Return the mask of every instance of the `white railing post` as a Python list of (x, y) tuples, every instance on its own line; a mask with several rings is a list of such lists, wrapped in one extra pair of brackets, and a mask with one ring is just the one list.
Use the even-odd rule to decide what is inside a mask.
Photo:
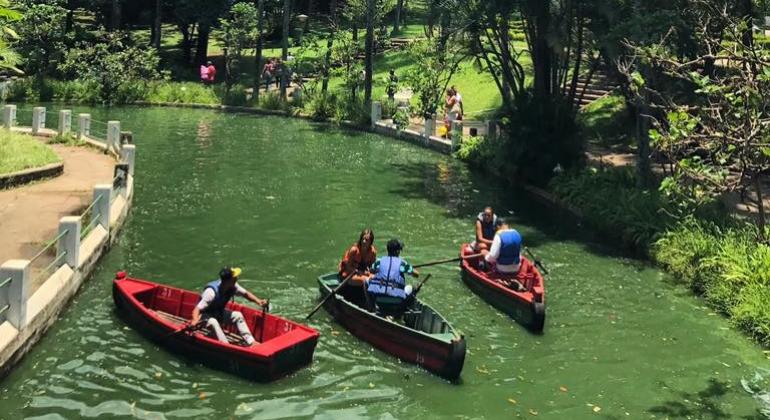
[(117, 154), (120, 150), (120, 121), (108, 121), (107, 126), (107, 140), (106, 138), (108, 148), (112, 148)]
[(5, 105), (3, 112), (3, 124), (6, 129), (10, 129), (16, 125), (16, 113), (17, 109), (16, 105), (10, 104), (12, 105)]
[(424, 136), (427, 142), (430, 138), (435, 132), (435, 115), (430, 115), (430, 118), (426, 118), (424, 124)]
[(93, 199), (94, 201), (99, 200), (94, 207), (93, 211), (98, 212), (99, 216), (99, 224), (109, 232), (110, 228), (110, 215), (112, 188), (112, 184), (98, 184), (94, 186)]
[(32, 134), (35, 135), (39, 134), (41, 130), (45, 128), (45, 124), (46, 108), (44, 107), (34, 107), (32, 115)]
[(87, 113), (78, 114), (78, 139), (82, 139), (90, 135), (90, 131), (91, 115)]
[(136, 147), (134, 144), (124, 144), (121, 150), (121, 162), (128, 164), (128, 173), (133, 176), (134, 174)]
[(71, 110), (60, 110), (59, 114), (58, 133), (62, 136), (71, 132), (71, 118), (72, 114)]
[(62, 235), (57, 244), (57, 257), (66, 251), (64, 262), (74, 270), (78, 269), (79, 259), (80, 240), (81, 228), (81, 217), (77, 216), (67, 216), (60, 219), (58, 234)]
[(451, 128), (451, 136), (452, 148), (453, 150), (457, 149), (462, 141), (463, 131), (463, 125), (462, 121), (452, 121)]
[(377, 122), (379, 122), (382, 118), (382, 106), (381, 102), (377, 101), (373, 101), (371, 105), (371, 123), (373, 128)]
[(10, 278), (10, 283), (4, 286), (3, 289), (7, 289), (7, 294), (0, 290), (0, 296), (4, 295), (8, 297), (6, 303), (0, 300), (0, 309), (2, 309), (7, 305), (9, 305), (5, 313), (5, 319), (9, 321), (15, 328), (20, 329), (24, 327), (26, 323), (26, 311), (30, 279), (30, 271), (29, 267), (30, 261), (26, 260), (9, 260), (0, 266), (0, 285)]

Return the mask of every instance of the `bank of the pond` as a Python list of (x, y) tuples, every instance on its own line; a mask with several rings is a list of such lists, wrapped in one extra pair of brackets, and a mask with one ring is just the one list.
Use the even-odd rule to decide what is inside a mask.
[[(767, 411), (769, 362), (762, 351), (686, 292), (667, 281), (663, 273), (639, 261), (628, 259), (587, 237), (577, 228), (533, 201), (524, 193), (471, 171), (457, 159), (377, 135), (302, 120), (185, 109), (124, 107), (89, 110), (95, 117), (105, 121), (118, 115), (142, 142), (137, 164), (143, 176), (135, 191), (133, 214), (110, 253), (99, 263), (92, 278), (50, 332), (0, 385), (0, 411), (10, 418), (124, 416), (149, 417), (334, 418), (498, 418), (536, 415), (549, 419), (682, 417), (701, 418), (762, 418)], [(276, 314), (301, 321), (318, 300), (317, 275), (332, 270), (363, 227), (373, 227), (378, 246), (394, 235), (404, 240), (404, 257), (415, 264), (453, 256), (472, 233), (472, 219), (485, 204), (510, 217), (532, 249), (548, 264), (548, 313), (544, 335), (532, 335), (466, 289), (456, 265), (435, 266), (423, 271), (434, 275), (420, 295), (467, 337), (468, 353), (459, 384), (450, 384), (410, 364), (403, 363), (354, 338), (321, 311), (309, 323), (322, 333), (312, 365), (278, 382), (258, 386), (163, 350), (126, 325), (115, 313), (110, 297), (113, 273), (123, 269), (134, 275), (196, 291), (215, 276), (222, 264), (237, 264), (244, 268), (243, 285), (270, 299)]]
[[(133, 180), (135, 145), (119, 143), (119, 122), (106, 138), (91, 137), (87, 129), (80, 132), (82, 142), (88, 141), (106, 154), (113, 154), (117, 163), (114, 171), (115, 179), (110, 174), (93, 187), (92, 197), (81, 214), (59, 218), (55, 238), (35, 238), (41, 242), (30, 255), (15, 255), (0, 265), (0, 378), (6, 375), (33, 347), (46, 333), (82, 285), (90, 276), (99, 260), (116, 240), (131, 207), (134, 188)], [(24, 134), (15, 134), (11, 140), (39, 142), (28, 134), (47, 137), (71, 138), (71, 111), (62, 111), (59, 116), (59, 131), (44, 129), (45, 109), (38, 107), (33, 110), (32, 127), (17, 126), (17, 109), (15, 105), (6, 105), (3, 113), (6, 130)], [(44, 185), (36, 185), (49, 193), (42, 198), (23, 188), (2, 193), (7, 198), (12, 198), (11, 206), (22, 209), (45, 208), (45, 213), (62, 211), (69, 198), (69, 191), (61, 185), (48, 190)], [(38, 224), (47, 222), (37, 218), (30, 218), (22, 212), (4, 212), (2, 224)], [(9, 241), (22, 241), (22, 235), (4, 234), (3, 239)], [(63, 182), (71, 187), (79, 182), (66, 178)], [(91, 118), (81, 116), (81, 125)], [(17, 191), (19, 196), (12, 197)]]

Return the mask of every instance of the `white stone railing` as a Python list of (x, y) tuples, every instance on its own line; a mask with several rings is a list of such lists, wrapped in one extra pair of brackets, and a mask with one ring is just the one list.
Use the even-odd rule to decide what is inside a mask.
[[(133, 178), (136, 150), (135, 145), (121, 143), (120, 121), (107, 122), (106, 138), (93, 137), (90, 132), (90, 114), (78, 114), (78, 137), (92, 145), (110, 153), (116, 159), (115, 176), (111, 184), (98, 184), (94, 186), (92, 199), (83, 214), (60, 218), (57, 236), (50, 241), (30, 260), (16, 259), (7, 261), (0, 265), (0, 378), (20, 358), (52, 323), (66, 303), (92, 271), (97, 261), (115, 240), (127, 214), (133, 194)], [(63, 110), (59, 112), (58, 130), (45, 129), (45, 107), (32, 108), (32, 127), (20, 127), (16, 125), (16, 105), (6, 105), (3, 110), (3, 123), (6, 128), (16, 131), (50, 137), (71, 132), (71, 110)], [(56, 251), (53, 261), (33, 278), (32, 262), (52, 249)], [(87, 215), (91, 221), (81, 236), (83, 217)], [(38, 289), (31, 294), (33, 282), (38, 284), (43, 280)]]

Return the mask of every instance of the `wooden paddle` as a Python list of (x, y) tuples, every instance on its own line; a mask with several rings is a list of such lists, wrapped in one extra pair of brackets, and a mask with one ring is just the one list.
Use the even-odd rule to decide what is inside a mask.
[(549, 271), (544, 267), (539, 258), (532, 253), (528, 247), (524, 248), (527, 253), (533, 260), (536, 266), (539, 268), (547, 275), (549, 274)]
[(419, 292), (421, 288), (428, 280), (432, 275), (433, 274), (428, 274), (414, 289), (413, 293), (411, 294), (416, 295), (418, 291)]
[(261, 323), (260, 338), (258, 342), (263, 343), (264, 332), (265, 328), (265, 323), (266, 317), (269, 312), (269, 306), (270, 302), (268, 298), (266, 302), (262, 307), (262, 316)]
[(175, 335), (183, 333), (191, 332), (200, 329), (206, 325), (206, 321), (199, 321), (198, 323), (189, 325), (180, 329), (176, 330), (166, 334), (163, 338), (169, 338)]
[(466, 259), (471, 259), (481, 257), (482, 255), (480, 252), (479, 254), (475, 254), (464, 256), (462, 256), (450, 259), (441, 260), (420, 264), (412, 266), (414, 268), (418, 268), (436, 265), (445, 263), (456, 262)]
[(339, 291), (342, 287), (346, 285), (349, 280), (358, 272), (356, 270), (348, 276), (334, 289), (325, 297), (322, 300), (306, 317), (307, 320), (318, 311), (325, 302)]

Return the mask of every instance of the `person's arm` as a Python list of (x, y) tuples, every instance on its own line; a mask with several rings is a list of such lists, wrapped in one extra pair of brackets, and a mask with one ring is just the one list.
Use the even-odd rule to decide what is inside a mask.
[(493, 241), (487, 239), (483, 237), (483, 230), (481, 221), (477, 220), (476, 223), (476, 241), (479, 243), (483, 243), (488, 245), (488, 246), (492, 244)]
[(493, 239), (491, 248), (489, 252), (485, 255), (485, 259), (487, 262), (494, 263), (498, 259), (501, 246), (501, 241), (499, 235), (495, 235), (494, 239)]
[(414, 277), (419, 277), (419, 273), (412, 265), (407, 262), (403, 260), (402, 261), (402, 265), (401, 269), (402, 269), (404, 273), (410, 275)]
[(349, 275), (354, 272), (356, 268), (354, 265), (352, 260), (351, 249), (348, 249), (343, 257), (343, 267), (342, 274), (345, 276)]
[(236, 294), (243, 297), (252, 302), (260, 306), (264, 306), (267, 302), (267, 300), (259, 298), (249, 291), (239, 285), (236, 285)]
[(213, 290), (208, 287), (201, 295), (201, 299), (195, 307), (192, 312), (191, 320), (190, 321), (191, 325), (194, 325), (200, 322), (201, 316), (201, 312), (206, 309), (213, 300), (215, 298), (215, 294)]

